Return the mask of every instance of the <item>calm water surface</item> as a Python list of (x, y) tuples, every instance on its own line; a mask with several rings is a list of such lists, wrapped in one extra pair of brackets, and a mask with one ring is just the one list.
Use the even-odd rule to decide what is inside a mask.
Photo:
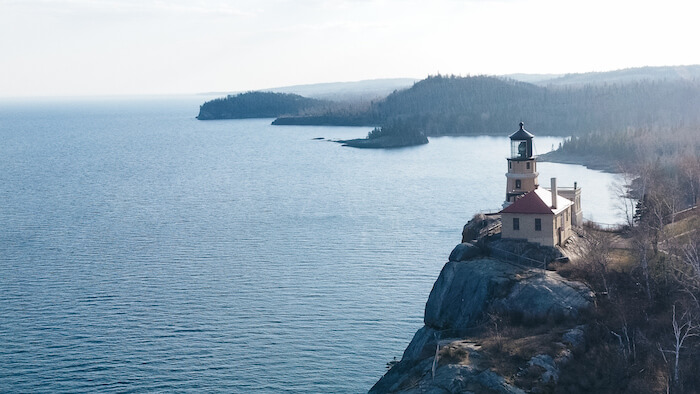
[[(48, 102), (0, 102), (0, 392), (174, 391), (187, 392), (328, 392), (353, 393), (366, 391), (384, 373), (386, 362), (400, 355), (422, 322), (423, 307), (433, 283), (453, 246), (460, 242), (462, 226), (475, 212), (498, 208), (504, 197), (507, 145), (506, 137), (434, 138), (425, 146), (388, 151), (351, 149), (313, 137), (346, 138), (365, 136), (369, 128), (273, 127), (268, 119), (199, 122), (194, 117), (203, 97)], [(543, 186), (555, 175), (563, 187), (577, 180), (582, 187), (584, 216), (603, 222), (618, 221), (608, 187), (616, 177), (578, 166), (544, 163), (538, 165)], [(536, 144), (542, 154), (560, 141), (556, 138), (537, 137)]]

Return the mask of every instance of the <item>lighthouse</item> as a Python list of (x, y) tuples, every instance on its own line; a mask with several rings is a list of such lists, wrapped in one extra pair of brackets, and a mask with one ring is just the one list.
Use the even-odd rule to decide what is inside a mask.
[(536, 166), (536, 156), (533, 155), (533, 135), (524, 129), (524, 123), (520, 122), (518, 131), (510, 135), (510, 155), (507, 159), (508, 165), (508, 170), (506, 174), (507, 182), (506, 196), (503, 207), (506, 207), (512, 203), (519, 197), (531, 191), (535, 190), (538, 186), (538, 174)]
[(510, 155), (507, 159), (508, 164), (506, 197), (501, 212), (502, 226), (501, 235), (502, 239), (513, 239), (524, 240), (546, 246), (563, 246), (574, 233), (573, 228), (582, 226), (581, 197), (581, 190), (575, 181), (573, 188), (559, 187), (555, 178), (551, 178), (551, 187), (549, 191), (543, 188), (539, 188), (536, 156), (533, 155), (533, 135), (524, 129), (524, 123), (520, 122), (518, 131), (510, 135)]

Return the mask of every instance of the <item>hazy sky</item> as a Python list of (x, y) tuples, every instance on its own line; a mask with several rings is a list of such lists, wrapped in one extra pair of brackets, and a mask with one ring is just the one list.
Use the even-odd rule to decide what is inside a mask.
[(249, 0), (0, 0), (0, 96), (27, 96), (195, 93), (217, 91), (237, 91), (300, 84), (396, 77), (423, 78), (432, 73), (453, 74), (557, 73), (599, 71), (648, 65), (675, 65), (700, 64), (698, 16), (700, 8), (694, 1), (669, 1), (463, 0)]

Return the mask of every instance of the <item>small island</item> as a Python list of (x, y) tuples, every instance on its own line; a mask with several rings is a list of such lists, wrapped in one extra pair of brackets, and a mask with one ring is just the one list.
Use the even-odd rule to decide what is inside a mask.
[(427, 144), (429, 142), (424, 132), (416, 128), (411, 126), (408, 123), (396, 122), (387, 126), (375, 128), (369, 132), (366, 138), (353, 139), (347, 140), (339, 140), (335, 142), (341, 143), (345, 146), (374, 149), (379, 148), (397, 148)]

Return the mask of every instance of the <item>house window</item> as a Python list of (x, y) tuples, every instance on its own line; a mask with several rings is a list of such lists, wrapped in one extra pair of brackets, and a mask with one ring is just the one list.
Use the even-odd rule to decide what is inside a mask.
[(515, 187), (516, 189), (520, 189), (521, 187), (521, 180), (515, 180)]
[(519, 218), (513, 218), (513, 230), (519, 230)]
[(527, 162), (526, 164), (526, 168), (529, 169), (530, 169), (530, 162)]
[(540, 218), (536, 218), (535, 221), (535, 231), (541, 231), (541, 220)]

